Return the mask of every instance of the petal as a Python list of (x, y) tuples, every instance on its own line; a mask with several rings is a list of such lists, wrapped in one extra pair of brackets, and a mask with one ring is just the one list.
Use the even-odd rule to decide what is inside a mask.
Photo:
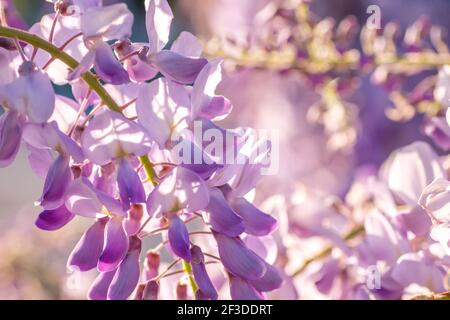
[(107, 219), (103, 218), (104, 219), (97, 220), (82, 236), (72, 251), (70, 255), (67, 263), (69, 267), (74, 267), (81, 271), (87, 271), (92, 269), (96, 267), (101, 254), (103, 249), (104, 241), (104, 232)]
[(170, 218), (169, 217), (170, 223), (168, 231), (168, 237), (170, 246), (173, 252), (179, 257), (189, 262), (191, 259), (191, 254), (189, 249), (190, 245), (188, 231), (184, 223), (179, 216), (175, 215)]
[(148, 84), (144, 85), (140, 91), (136, 104), (136, 109), (139, 122), (147, 131), (152, 139), (156, 141), (161, 148), (165, 148), (166, 142), (170, 136), (172, 124), (172, 116), (169, 111), (176, 105), (172, 100), (169, 90), (168, 82), (160, 78)]
[(89, 289), (88, 296), (89, 299), (94, 300), (106, 300), (107, 298), (108, 289), (115, 275), (116, 271), (117, 270), (115, 270), (108, 272), (100, 273), (94, 281)]
[(191, 248), (192, 264), (192, 269), (194, 277), (199, 289), (202, 293), (203, 297), (208, 299), (217, 300), (218, 294), (206, 270), (204, 262), (204, 256), (199, 246), (194, 246)]
[[(88, 51), (83, 41), (82, 37), (75, 36), (80, 32), (79, 17), (71, 16), (64, 16), (64, 18), (55, 19), (55, 14), (51, 13), (43, 16), (40, 22), (36, 23), (29, 31), (44, 39), (49, 39), (51, 33), (53, 33), (52, 42), (55, 46), (60, 47), (64, 46), (63, 51), (68, 54), (77, 61), (80, 61), (82, 58)], [(56, 59), (47, 66), (45, 70), (52, 82), (57, 85), (63, 85), (67, 84), (67, 80), (70, 69), (63, 62)], [(35, 55), (33, 61), (42, 69), (47, 63), (51, 57), (45, 50), (38, 50)], [(27, 52), (30, 57), (34, 49), (31, 45), (30, 45), (25, 48), (26, 54)], [(68, 44), (67, 39), (72, 39)]]
[(283, 280), (279, 271), (274, 267), (266, 263), (265, 264), (267, 269), (264, 275), (260, 278), (256, 280), (249, 281), (249, 282), (257, 291), (262, 292), (272, 291), (276, 289), (280, 288), (283, 283)]
[(262, 236), (267, 235), (274, 231), (278, 224), (276, 219), (269, 215), (261, 211), (248, 201), (244, 198), (236, 198), (232, 203), (232, 207), (237, 214), (242, 218), (246, 233), (258, 236)]
[(101, 79), (111, 84), (118, 85), (130, 82), (130, 80), (127, 72), (119, 61), (118, 61), (109, 45), (103, 42), (95, 46), (95, 54), (94, 67), (96, 74), (100, 76)]
[(125, 208), (129, 208), (130, 203), (141, 203), (145, 202), (146, 198), (145, 191), (143, 185), (139, 176), (132, 166), (131, 166), (130, 162), (125, 159), (120, 160), (117, 175), (117, 182), (121, 199), (123, 204)]
[(49, 169), (44, 185), (44, 189), (40, 201), (40, 205), (46, 209), (55, 209), (61, 206), (65, 201), (65, 195), (68, 188), (70, 184), (73, 179), (73, 175), (71, 170), (69, 166), (69, 159), (59, 155)]
[(55, 104), (55, 94), (51, 83), (47, 75), (40, 71), (31, 71), (29, 74), (21, 76), (16, 80), (6, 85), (0, 86), (0, 104), (9, 109), (14, 110), (20, 113), (28, 115), (31, 121), (38, 123), (44, 123), (49, 119), (53, 112)]
[(207, 60), (204, 58), (196, 58), (186, 57), (171, 51), (167, 50), (163, 50), (150, 57), (150, 62), (157, 67), (160, 72), (167, 78), (182, 84), (193, 84), (203, 67), (207, 64)]
[(132, 33), (133, 15), (124, 3), (117, 4), (101, 7), (96, 7), (88, 9), (81, 17), (80, 23), (81, 25), (81, 30), (85, 38), (90, 38), (101, 37), (105, 41), (130, 37)]
[(436, 145), (443, 150), (446, 151), (450, 150), (450, 127), (444, 117), (433, 117), (429, 119), (426, 117), (423, 130), (426, 135), (431, 138)]
[(53, 122), (44, 124), (27, 123), (23, 129), (23, 140), (36, 149), (52, 149), (58, 151), (61, 155), (72, 156), (75, 163), (82, 163), (85, 158), (82, 150), (75, 141), (59, 130), (57, 123), (54, 120)]
[(92, 218), (99, 218), (104, 216), (103, 207), (103, 203), (99, 200), (97, 192), (88, 179), (84, 178), (75, 179), (70, 186), (67, 191), (65, 204), (68, 209), (72, 212), (79, 215)]
[(256, 290), (250, 283), (243, 279), (234, 276), (230, 276), (230, 295), (233, 300), (263, 300), (264, 298), (261, 293)]
[(169, 40), (170, 28), (173, 18), (173, 14), (169, 5), (166, 0), (145, 0), (146, 18), (146, 25), (147, 33), (152, 52), (156, 52), (162, 49), (166, 45)]
[(214, 230), (221, 233), (231, 237), (237, 236), (244, 232), (245, 230), (242, 219), (238, 216), (228, 204), (225, 199), (221, 191), (215, 187), (210, 190), (210, 200), (206, 210), (209, 214), (209, 222)]
[(29, 152), (28, 158), (31, 169), (40, 177), (44, 180), (46, 176), (50, 167), (54, 161), (54, 158), (50, 150), (44, 150), (35, 148), (27, 143), (27, 148)]
[(67, 209), (64, 204), (58, 208), (49, 210), (45, 210), (39, 214), (39, 216), (35, 223), (37, 227), (43, 230), (51, 231), (59, 229), (64, 226), (73, 219), (75, 215), (69, 211)]
[(417, 284), (426, 287), (434, 292), (441, 292), (445, 290), (444, 285), (444, 280), (446, 272), (442, 266), (438, 266), (424, 259), (424, 257), (418, 253), (408, 253), (403, 255), (399, 258), (397, 263), (394, 267), (391, 274), (392, 278), (400, 284), (405, 287), (411, 284)]
[(364, 227), (365, 227), (366, 237), (365, 241), (368, 246), (368, 251), (373, 255), (375, 259), (385, 261), (390, 264), (394, 263), (397, 259), (400, 252), (407, 252), (408, 246), (406, 242), (393, 227), (393, 226), (381, 212), (374, 210), (368, 213), (368, 215), (365, 220)]
[(14, 160), (17, 154), (20, 147), (21, 138), (22, 136), (21, 121), (18, 114), (12, 111), (8, 111), (0, 116), (0, 167), (5, 167), (11, 164)]
[(448, 256), (450, 256), (450, 224), (439, 224), (436, 226), (434, 226), (430, 234), (431, 238), (434, 240), (439, 242), (442, 246), (442, 247)]
[(389, 188), (407, 204), (414, 206), (422, 193), (422, 190), (436, 178), (445, 178), (446, 175), (439, 162), (438, 156), (429, 145), (423, 142), (416, 142), (392, 153), (384, 163), (380, 171), (380, 177), (388, 184)]
[(103, 250), (98, 262), (98, 271), (103, 272), (111, 271), (117, 268), (117, 267), (127, 254), (129, 244), (129, 240), (126, 234), (122, 224), (122, 218), (113, 217), (109, 220), (106, 226), (105, 242)]
[(67, 77), (67, 81), (72, 82), (77, 80), (81, 80), (80, 77), (85, 73), (89, 71), (93, 65), (95, 61), (96, 56), (95, 55), (95, 51), (90, 50), (84, 57), (83, 57), (75, 69), (74, 69), (69, 73)]
[[(55, 105), (55, 109), (49, 121), (50, 122), (54, 121), (57, 123), (57, 127), (63, 132), (69, 132), (75, 119), (76, 119), (77, 115), (80, 105), (75, 101), (64, 96), (56, 95)], [(83, 119), (82, 115), (80, 118)]]
[(158, 300), (159, 286), (158, 282), (154, 281), (148, 281), (145, 286), (143, 294), (143, 300)]
[(191, 33), (186, 31), (182, 31), (178, 37), (173, 43), (170, 50), (181, 55), (189, 57), (200, 57), (202, 50), (202, 46), (198, 39)]
[(92, 120), (84, 131), (82, 137), (82, 144), (85, 155), (92, 161), (97, 164), (102, 165), (109, 163), (112, 159), (119, 158), (127, 154), (133, 154), (137, 156), (141, 156), (147, 154), (151, 149), (152, 145), (151, 141), (144, 131), (142, 127), (136, 123), (127, 119), (117, 112), (109, 111), (105, 111), (98, 115)]
[(193, 118), (197, 118), (201, 111), (209, 104), (211, 99), (215, 96), (215, 91), (222, 78), (221, 60), (216, 59), (209, 62), (203, 68), (195, 81), (192, 91), (192, 101), (191, 110)]
[(237, 276), (247, 280), (255, 280), (261, 278), (265, 273), (267, 269), (265, 264), (260, 257), (259, 257), (245, 246), (241, 239), (237, 238), (231, 238), (225, 235), (218, 233), (214, 233), (218, 247), (219, 255), (225, 268), (230, 272)]
[(411, 211), (399, 215), (398, 218), (403, 226), (409, 231), (413, 232), (417, 236), (426, 236), (429, 234), (431, 226), (432, 226), (432, 222), (430, 218), (427, 214), (424, 209), (419, 206), (415, 206)]
[(139, 280), (140, 272), (139, 257), (140, 251), (134, 250), (129, 252), (118, 268), (116, 273), (109, 287), (108, 294), (108, 299), (113, 300), (124, 300), (128, 298), (133, 292), (137, 285)]
[(204, 209), (207, 205), (209, 201), (209, 190), (205, 182), (195, 173), (187, 169), (181, 167), (177, 167), (172, 170), (150, 194), (147, 200), (147, 211), (152, 216), (155, 214), (162, 212), (172, 212), (184, 209), (190, 212), (194, 212)]
[(450, 213), (449, 209), (450, 199), (450, 182), (442, 178), (438, 178), (424, 188), (418, 202), (422, 207), (426, 209), (429, 214), (435, 219), (440, 222), (450, 222)]

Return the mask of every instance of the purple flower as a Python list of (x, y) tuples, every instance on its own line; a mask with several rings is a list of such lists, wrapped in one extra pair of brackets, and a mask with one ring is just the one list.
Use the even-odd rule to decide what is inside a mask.
[(20, 117), (17, 113), (13, 111), (3, 113), (0, 117), (0, 167), (5, 167), (11, 164), (14, 160), (16, 156), (19, 149), (22, 133), (22, 122)]

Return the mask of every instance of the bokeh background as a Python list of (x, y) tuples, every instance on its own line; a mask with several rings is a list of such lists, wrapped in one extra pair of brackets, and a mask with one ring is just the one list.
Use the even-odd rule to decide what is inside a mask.
[[(364, 166), (378, 167), (392, 150), (423, 137), (420, 132), (419, 117), (407, 123), (395, 123), (386, 119), (384, 111), (390, 104), (382, 89), (371, 86), (368, 79), (363, 79), (361, 88), (350, 101), (358, 106), (360, 130), (356, 146), (351, 151), (339, 152), (330, 152), (324, 149), (324, 136), (322, 129), (309, 123), (306, 119), (306, 109), (317, 101), (317, 94), (307, 89), (299, 79), (268, 71), (253, 72), (243, 71), (227, 73), (220, 89), (236, 105), (227, 126), (248, 126), (280, 130), (280, 172), (275, 176), (267, 177), (260, 187), (257, 196), (257, 202), (274, 193), (289, 193), (300, 183), (329, 194), (343, 195), (359, 167)], [(26, 152), (23, 147), (14, 164), (0, 172), (0, 299), (77, 299), (85, 297), (86, 287), (93, 275), (88, 274), (81, 277), (67, 271), (65, 265), (67, 257), (84, 229), (86, 221), (79, 218), (67, 228), (53, 232), (43, 232), (33, 225), (38, 212), (33, 204), (39, 197), (43, 182), (29, 169)], [(172, 31), (173, 38), (182, 30), (188, 30), (205, 40), (217, 34), (223, 35), (251, 27), (246, 23), (253, 13), (252, 9), (265, 4), (270, 0), (175, 0), (169, 2), (175, 14), (175, 25)], [(367, 18), (366, 9), (371, 3), (381, 6), (383, 22), (394, 20), (404, 27), (410, 24), (421, 15), (428, 15), (434, 23), (450, 29), (450, 0), (317, 0), (312, 7), (314, 12), (321, 17), (331, 16), (339, 20), (350, 14), (356, 16), (361, 23)], [(15, 0), (16, 10), (29, 27), (38, 21), (42, 15), (52, 11), (51, 5), (43, 0)], [(134, 40), (145, 40), (144, 0), (124, 1), (135, 14)], [(55, 89), (62, 94), (68, 93), (65, 87)], [(116, 2), (104, 0), (105, 4)]]

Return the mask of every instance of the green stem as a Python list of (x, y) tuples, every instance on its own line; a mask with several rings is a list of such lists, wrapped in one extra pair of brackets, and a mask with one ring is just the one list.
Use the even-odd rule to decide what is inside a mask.
[(183, 269), (186, 275), (188, 276), (190, 284), (194, 293), (195, 294), (198, 289), (198, 285), (197, 285), (195, 280), (192, 274), (192, 267), (190, 263), (184, 260), (183, 261)]
[[(0, 26), (0, 37), (4, 37), (13, 39), (17, 39), (45, 51), (51, 55), (53, 59), (58, 59), (74, 70), (78, 66), (78, 62), (62, 50), (51, 43), (37, 36), (15, 28)], [(121, 113), (122, 111), (120, 107), (108, 93), (97, 79), (95, 75), (90, 72), (87, 72), (82, 75), (82, 78), (91, 89), (96, 92), (103, 102), (110, 110)], [(157, 176), (152, 164), (147, 155), (139, 157), (139, 158), (149, 179), (155, 187), (157, 184)], [(192, 275), (192, 266), (187, 262), (183, 260), (183, 269), (189, 278), (190, 284), (194, 293), (199, 289)]]
[(141, 156), (139, 158), (143, 166), (148, 178), (152, 183), (155, 187), (157, 184), (157, 175), (153, 167), (153, 165), (150, 161), (148, 157), (149, 156)]
[[(43, 50), (50, 54), (53, 58), (61, 61), (74, 70), (78, 66), (78, 62), (68, 54), (49, 42), (37, 36), (15, 28), (0, 26), (0, 37), (4, 37), (13, 39), (17, 39), (23, 42), (25, 42), (35, 47)], [(82, 75), (83, 79), (92, 90), (96, 92), (106, 106), (113, 111), (121, 112), (120, 107), (108, 93), (94, 75), (90, 72), (87, 72)]]
[[(304, 262), (292, 275), (292, 277), (295, 277), (302, 273), (309, 265), (311, 263), (315, 261), (326, 257), (331, 254), (333, 247), (334, 246), (330, 245), (312, 257), (304, 261)], [(361, 234), (365, 231), (364, 226), (356, 226), (343, 236), (343, 240), (347, 241), (352, 239)]]

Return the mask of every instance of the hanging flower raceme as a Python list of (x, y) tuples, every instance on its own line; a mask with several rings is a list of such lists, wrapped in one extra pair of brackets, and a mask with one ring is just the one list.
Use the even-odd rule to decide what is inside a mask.
[(170, 50), (164, 48), (169, 41), (170, 28), (173, 18), (173, 14), (167, 0), (145, 0), (146, 16), (146, 28), (149, 43), (132, 43), (127, 39), (122, 39), (114, 45), (115, 49), (119, 57), (125, 61), (125, 66), (132, 80), (138, 82), (142, 82), (151, 79), (160, 71), (166, 78), (184, 84), (192, 84), (200, 71), (208, 61), (200, 57), (201, 51), (201, 46), (196, 38), (191, 34), (187, 32), (182, 32), (179, 37), (172, 45)]
[(93, 66), (95, 71), (100, 78), (105, 81), (112, 84), (121, 84), (129, 82), (129, 77), (127, 72), (115, 56), (110, 46), (107, 41), (129, 37), (131, 34), (131, 30), (133, 22), (133, 16), (125, 4), (116, 4), (111, 6), (100, 7), (94, 6), (81, 13), (79, 22), (81, 31), (83, 35), (84, 42), (89, 51), (82, 59), (79, 65), (69, 76), (68, 80), (74, 80), (78, 78)]
[[(43, 178), (43, 192), (35, 204), (43, 209), (35, 223), (38, 228), (51, 231), (70, 226), (73, 219), (90, 219), (91, 223), (71, 252), (67, 264), (68, 268), (84, 272), (95, 269), (99, 272), (88, 292), (89, 299), (216, 299), (230, 296), (237, 299), (259, 298), (281, 286), (283, 279), (266, 254), (264, 241), (260, 237), (269, 238), (278, 225), (275, 219), (257, 208), (245, 197), (261, 178), (261, 169), (270, 147), (254, 163), (252, 153), (262, 141), (246, 140), (254, 134), (248, 129), (222, 129), (215, 121), (224, 119), (232, 110), (231, 101), (215, 92), (222, 78), (221, 60), (208, 61), (201, 57), (201, 46), (192, 34), (183, 32), (168, 51), (169, 32), (173, 17), (170, 7), (165, 0), (146, 1), (146, 24), (149, 44), (130, 43), (133, 16), (124, 3), (103, 6), (101, 1), (80, 1), (55, 0), (55, 13), (46, 15), (29, 30), (46, 46), (31, 44), (8, 51), (2, 47), (0, 99), (4, 112), (0, 117), (0, 166), (7, 166), (14, 160), (22, 141), (27, 148), (30, 166), (37, 175)], [(199, 125), (232, 139), (231, 143), (224, 140), (213, 148), (195, 134)], [(56, 49), (69, 55), (80, 63), (73, 70), (67, 67), (52, 50)], [(52, 84), (71, 86), (74, 99), (54, 94)], [(160, 237), (158, 244), (147, 252), (142, 264), (142, 250), (148, 237)], [(92, 73), (85, 84), (81, 76), (93, 68), (99, 81), (92, 85)], [(239, 157), (244, 162), (236, 164), (224, 161), (228, 154), (233, 161)], [(147, 83), (159, 71), (163, 76)], [(113, 50), (107, 41), (118, 40)], [(169, 260), (160, 253), (163, 249), (169, 253)]]

